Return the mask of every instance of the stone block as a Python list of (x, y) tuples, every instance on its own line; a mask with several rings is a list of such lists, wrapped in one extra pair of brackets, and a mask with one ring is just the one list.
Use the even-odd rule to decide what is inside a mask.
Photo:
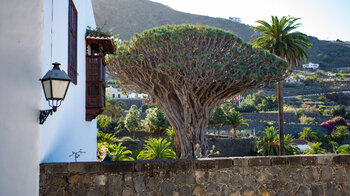
[(146, 189), (144, 181), (144, 177), (142, 176), (135, 176), (137, 177), (133, 177), (133, 181), (135, 190), (137, 193), (144, 191)]
[(318, 155), (317, 158), (317, 164), (320, 165), (332, 165), (333, 163), (333, 156), (325, 155)]
[(189, 171), (194, 169), (194, 160), (168, 160), (163, 162), (163, 169), (166, 171), (174, 171), (172, 172), (181, 171)]
[(99, 163), (95, 162), (83, 162), (85, 163), (80, 162), (78, 163), (69, 163), (68, 166), (68, 171), (72, 173), (98, 173), (99, 171)]
[(310, 189), (308, 187), (304, 186), (300, 186), (299, 189), (296, 194), (297, 196), (301, 196), (310, 195), (311, 193)]
[(336, 182), (340, 182), (340, 183), (344, 182), (345, 176), (345, 170), (342, 166), (341, 168), (336, 168), (334, 174), (335, 172), (335, 180)]
[(177, 191), (179, 194), (179, 196), (182, 196), (191, 195), (192, 191), (190, 187), (188, 186), (182, 186), (178, 187)]
[(317, 196), (324, 195), (324, 189), (322, 185), (314, 184), (312, 184), (311, 187), (311, 195), (313, 196)]
[(198, 171), (195, 171), (195, 175), (196, 183), (203, 183), (208, 182), (209, 178), (209, 173), (207, 171), (203, 171), (202, 170)]
[(288, 157), (272, 157), (271, 160), (271, 164), (274, 165), (284, 165), (288, 164)]
[(215, 169), (215, 160), (209, 158), (207, 159), (199, 159), (194, 161), (196, 171), (197, 170), (206, 170)]
[(248, 159), (246, 158), (233, 158), (233, 165), (239, 167), (245, 167), (249, 166), (248, 161)]
[[(52, 163), (48, 164), (42, 164), (41, 167), (40, 171), (43, 170), (46, 172), (44, 173), (53, 174), (67, 174), (68, 172), (68, 164), (66, 163)], [(42, 169), (43, 168), (45, 169)]]
[(104, 191), (103, 187), (93, 187), (89, 189), (87, 193), (87, 196), (91, 196), (104, 195), (105, 192)]
[(135, 161), (135, 165), (134, 167), (136, 172), (146, 172), (159, 171), (164, 169), (163, 166), (163, 162), (161, 161)]
[(330, 183), (331, 182), (327, 183), (325, 193), (326, 196), (336, 196), (340, 195), (340, 191), (336, 184)]
[(220, 185), (219, 185), (214, 182), (210, 182), (206, 187), (206, 192), (209, 193), (216, 193), (220, 191)]
[(271, 158), (267, 157), (255, 157), (253, 158), (249, 158), (248, 162), (249, 164), (249, 166), (270, 166), (271, 164)]
[(318, 181), (319, 181), (319, 175), (317, 169), (314, 167), (308, 167), (303, 170), (303, 175), (306, 182), (307, 183), (314, 183)]
[(205, 191), (205, 187), (202, 185), (196, 185), (193, 190), (192, 195), (203, 195)]
[(293, 166), (298, 165), (302, 165), (302, 157), (300, 156), (288, 156), (287, 158), (289, 166), (290, 165), (295, 165)]
[(216, 172), (214, 176), (214, 178), (215, 182), (224, 184), (228, 184), (230, 180), (230, 175), (226, 172)]
[(333, 180), (333, 172), (332, 168), (328, 167), (322, 167), (321, 169), (320, 176), (320, 180), (324, 182), (328, 182)]
[(230, 181), (232, 187), (240, 187), (242, 185), (243, 181), (243, 179), (241, 175), (239, 174), (235, 174), (231, 176)]
[(188, 184), (186, 185), (195, 184), (196, 180), (195, 181), (195, 177), (193, 173), (180, 173), (175, 176), (175, 184), (177, 185), (181, 185)]
[(107, 176), (105, 175), (96, 175), (95, 178), (95, 185), (100, 186), (105, 186), (107, 181)]
[(315, 156), (302, 156), (302, 164), (306, 166), (309, 165), (316, 165), (317, 163), (317, 157)]
[(333, 160), (335, 164), (339, 164), (350, 165), (350, 155), (337, 155), (333, 157)]
[(172, 182), (168, 180), (164, 181), (164, 182), (160, 184), (160, 191), (161, 195), (169, 196), (173, 194), (175, 187), (173, 183), (174, 182)]
[(128, 172), (133, 172), (135, 171), (134, 166), (134, 162), (128, 162), (125, 161), (121, 162), (101, 162), (100, 165), (100, 172), (103, 173), (111, 173)]
[(232, 158), (222, 158), (218, 159), (215, 159), (216, 170), (217, 169), (232, 168), (233, 166), (233, 162)]
[(121, 193), (122, 191), (123, 183), (123, 179), (121, 175), (108, 175), (107, 179), (106, 190), (109, 193)]

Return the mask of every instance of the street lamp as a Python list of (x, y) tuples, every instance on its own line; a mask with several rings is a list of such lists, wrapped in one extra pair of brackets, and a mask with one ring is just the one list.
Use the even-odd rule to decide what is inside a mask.
[(48, 102), (50, 107), (52, 107), (52, 109), (46, 110), (40, 110), (40, 114), (39, 118), (40, 124), (43, 124), (48, 116), (48, 115), (52, 115), (53, 112), (56, 112), (58, 107), (60, 106), (66, 95), (71, 79), (64, 71), (59, 68), (60, 63), (54, 62), (56, 63), (53, 63), (54, 66), (52, 70), (49, 70), (41, 80), (42, 86), (44, 91), (45, 97)]

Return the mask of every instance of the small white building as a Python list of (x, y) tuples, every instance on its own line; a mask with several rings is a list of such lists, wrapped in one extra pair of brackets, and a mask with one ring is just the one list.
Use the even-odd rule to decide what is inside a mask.
[(315, 64), (310, 62), (308, 64), (304, 64), (301, 66), (305, 69), (311, 69), (315, 70), (319, 68), (319, 64)]
[(229, 17), (229, 21), (230, 19), (231, 21), (241, 23), (242, 22), (241, 18), (237, 17)]
[(300, 82), (296, 79), (295, 78), (294, 76), (289, 76), (283, 80), (285, 81), (285, 82), (289, 84), (294, 84), (298, 82)]
[[(80, 156), (78, 161), (96, 161), (96, 122), (93, 118), (100, 110), (104, 102), (104, 83), (99, 82), (104, 76), (104, 68), (101, 59), (101, 55), (97, 53), (90, 54), (86, 52), (88, 44), (93, 48), (102, 48), (106, 45), (110, 45), (110, 41), (102, 39), (97, 41), (93, 38), (86, 38), (86, 31), (88, 26), (95, 28), (95, 20), (91, 0), (29, 0), (18, 0), (14, 1), (2, 1), (0, 8), (0, 57), (2, 70), (0, 74), (1, 83), (0, 87), (1, 97), (0, 105), (1, 109), (0, 128), (0, 154), (1, 158), (0, 165), (0, 185), (1, 195), (39, 195), (39, 164), (45, 162), (69, 162), (74, 161), (74, 157), (70, 157), (73, 151), (78, 151), (82, 149), (85, 153)], [(52, 67), (53, 62), (61, 63), (60, 69), (65, 71), (72, 79), (67, 92), (66, 97), (61, 106), (40, 125), (39, 120), (40, 110), (51, 109), (44, 97), (44, 93), (39, 79), (43, 77)]]

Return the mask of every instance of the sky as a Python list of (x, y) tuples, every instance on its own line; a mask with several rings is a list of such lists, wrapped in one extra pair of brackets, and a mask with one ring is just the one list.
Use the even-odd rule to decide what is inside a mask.
[(339, 39), (345, 41), (350, 41), (350, 0), (151, 0), (168, 6), (176, 10), (188, 13), (197, 14), (214, 17), (228, 18), (231, 17), (241, 17), (242, 23), (254, 26), (257, 26), (256, 20), (262, 20), (271, 21), (271, 15), (280, 17), (285, 16), (289, 16), (301, 18), (298, 22), (303, 24), (298, 30), (309, 35), (317, 37), (323, 40), (334, 40)]

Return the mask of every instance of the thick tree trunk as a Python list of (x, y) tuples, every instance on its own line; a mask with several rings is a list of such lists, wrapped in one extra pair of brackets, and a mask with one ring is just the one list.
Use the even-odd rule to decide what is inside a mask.
[(233, 137), (236, 138), (236, 129), (237, 128), (233, 127), (234, 133), (233, 132)]
[(284, 134), (283, 125), (284, 121), (283, 116), (283, 89), (282, 82), (278, 82), (277, 95), (278, 93), (278, 113), (279, 131), (279, 142), (280, 146), (279, 151), (280, 155), (284, 155)]
[(174, 142), (177, 149), (180, 153), (180, 158), (195, 158), (195, 154), (196, 144), (200, 144), (201, 153), (204, 158), (208, 151), (208, 145), (207, 140), (205, 136), (205, 131), (209, 121), (210, 117), (209, 113), (209, 109), (204, 106), (197, 105), (192, 103), (192, 107), (183, 107), (183, 100), (181, 101), (182, 103), (177, 102), (173, 102), (169, 100), (166, 105), (161, 105), (169, 121), (175, 132), (175, 138)]

